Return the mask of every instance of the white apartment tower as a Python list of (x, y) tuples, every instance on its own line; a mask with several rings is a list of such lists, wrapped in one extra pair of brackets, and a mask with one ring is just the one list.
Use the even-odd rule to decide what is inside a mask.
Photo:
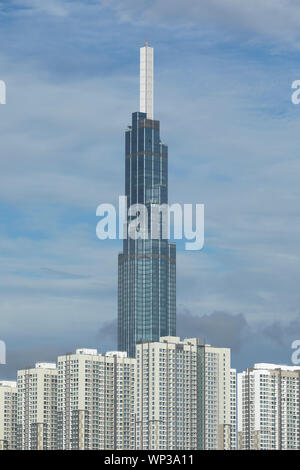
[(161, 337), (159, 342), (148, 342), (137, 345), (136, 350), (137, 367), (136, 372), (136, 416), (137, 436), (136, 449), (174, 450), (187, 449), (192, 450), (197, 448), (197, 405), (198, 401), (197, 390), (197, 340), (186, 340), (182, 343), (178, 337)]
[(254, 364), (254, 367), (238, 374), (238, 448), (246, 450), (284, 450), (300, 448), (299, 402), (300, 382), (300, 367), (269, 364)]
[(56, 364), (50, 363), (37, 363), (34, 368), (30, 368), (18, 371), (17, 382), (17, 448), (20, 450), (56, 450), (57, 416), (57, 373)]
[(236, 414), (234, 411), (234, 405), (236, 390), (236, 385), (233, 379), (234, 371), (231, 367), (231, 353), (229, 348), (222, 348), (214, 347), (204, 344), (200, 350), (200, 354), (203, 356), (199, 365), (204, 369), (204, 383), (198, 385), (205, 390), (202, 403), (204, 409), (203, 448), (207, 450), (230, 450), (236, 448), (235, 444)]
[(235, 391), (231, 392), (231, 386), (235, 387), (235, 383), (232, 379), (233, 373), (230, 369), (230, 350), (226, 348), (213, 348), (197, 338), (186, 339), (181, 342), (179, 337), (161, 337), (159, 342), (147, 342), (137, 345), (136, 352), (136, 448), (160, 450), (231, 449), (234, 444), (235, 415), (233, 411)]
[(231, 369), (230, 372), (230, 382), (231, 380), (230, 387), (230, 424), (231, 444), (231, 448), (232, 450), (237, 449), (237, 374), (236, 369)]
[(16, 441), (17, 419), (17, 383), (14, 381), (0, 381), (0, 450), (16, 450)]
[(75, 450), (103, 449), (122, 450), (135, 449), (134, 383), (135, 373), (135, 358), (127, 358), (126, 352), (109, 352), (105, 354), (98, 354), (97, 350), (89, 349), (77, 349), (75, 354), (71, 353), (58, 357), (58, 449)]

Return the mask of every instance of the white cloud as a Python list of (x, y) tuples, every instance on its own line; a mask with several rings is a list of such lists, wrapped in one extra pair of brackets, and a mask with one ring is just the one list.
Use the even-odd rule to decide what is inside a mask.
[(41, 0), (43, 1), (37, 0), (13, 0), (12, 2), (15, 6), (19, 6), (19, 7), (31, 9), (37, 12), (42, 13), (46, 13), (46, 14), (58, 17), (63, 17), (68, 16), (70, 3), (64, 0)]
[[(50, 78), (41, 77), (37, 68), (29, 74), (23, 63), (19, 68), (6, 61), (2, 60), (3, 67), (6, 71), (6, 80), (8, 84), (8, 104), (0, 108), (1, 117), (3, 121), (0, 132), (2, 143), (2, 171), (0, 177), (0, 196), (2, 201), (26, 204), (30, 202), (43, 201), (65, 205), (70, 204), (95, 210), (99, 203), (116, 200), (123, 180), (123, 134), (124, 124), (130, 117), (130, 110), (134, 101), (123, 88), (126, 83), (131, 81), (130, 77), (123, 76), (92, 79), (73, 79), (60, 83), (51, 82)], [(135, 88), (132, 84), (132, 95)], [(119, 136), (117, 142), (115, 136)]]
[(241, 0), (187, 0), (184, 4), (179, 0), (153, 0), (150, 4), (147, 0), (105, 1), (104, 3), (116, 12), (120, 20), (126, 22), (140, 22), (164, 25), (169, 28), (181, 26), (191, 26), (195, 25), (205, 29), (214, 27), (217, 29), (221, 26), (230, 34), (238, 33), (244, 36), (250, 35), (251, 39), (266, 37), (276, 41), (283, 41), (299, 47), (300, 43), (299, 39), (300, 17), (300, 3), (296, 0), (253, 0), (249, 1)]

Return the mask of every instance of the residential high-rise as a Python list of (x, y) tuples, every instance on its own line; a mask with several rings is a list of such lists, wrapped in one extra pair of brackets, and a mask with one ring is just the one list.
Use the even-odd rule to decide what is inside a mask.
[[(127, 352), (130, 357), (134, 357), (136, 344), (145, 341), (158, 341), (161, 336), (174, 336), (176, 332), (176, 246), (168, 241), (162, 228), (161, 219), (155, 219), (153, 215), (157, 208), (168, 203), (168, 148), (160, 141), (160, 122), (153, 119), (153, 49), (147, 44), (140, 50), (140, 112), (133, 113), (132, 122), (125, 134), (125, 192), (127, 199), (127, 210), (137, 204), (141, 204), (147, 208), (147, 214), (146, 223), (148, 235), (141, 231), (139, 240), (128, 236), (128, 225), (133, 219), (128, 215), (125, 230), (126, 238), (123, 243), (123, 250), (118, 259), (118, 350)], [(158, 229), (156, 236), (151, 230), (151, 224)]]
[(300, 367), (270, 364), (257, 364), (243, 372), (238, 374), (238, 448), (242, 450), (277, 450), (300, 449), (300, 424), (299, 420), (300, 406), (299, 400), (300, 382)]
[(136, 352), (137, 365), (136, 370), (136, 440), (137, 449), (177, 450), (214, 449), (228, 449), (235, 448), (234, 428), (235, 424), (235, 414), (233, 410), (233, 396), (235, 396), (235, 381), (231, 382), (232, 372), (230, 368), (230, 350), (226, 348), (213, 348), (196, 338), (181, 340), (177, 337), (161, 337), (159, 342), (148, 342), (137, 345)]
[(159, 342), (148, 342), (137, 345), (136, 352), (137, 365), (136, 370), (136, 403), (137, 449), (155, 449), (164, 450), (197, 449), (198, 422), (197, 409), (198, 402), (197, 373), (197, 339), (180, 341), (178, 337), (161, 337)]
[(237, 374), (236, 369), (231, 369), (230, 372), (230, 432), (231, 438), (230, 436), (231, 444), (231, 449), (237, 449)]
[(29, 369), (19, 370), (17, 380), (17, 393), (18, 397), (17, 410), (17, 448), (21, 450), (56, 450), (57, 415), (57, 373), (56, 364), (50, 363), (36, 363), (35, 368)]
[(126, 352), (109, 352), (105, 354), (98, 354), (97, 350), (89, 349), (78, 349), (75, 354), (70, 353), (58, 358), (58, 449), (73, 450), (95, 450), (99, 449), (114, 450), (135, 450), (135, 445), (134, 383), (135, 373), (135, 359), (127, 357)]
[(201, 405), (203, 412), (203, 425), (200, 444), (200, 449), (213, 450), (230, 450), (236, 448), (235, 442), (236, 414), (234, 411), (234, 405), (236, 393), (236, 384), (233, 378), (235, 369), (231, 369), (231, 352), (229, 348), (220, 348), (205, 344), (199, 351), (199, 362), (202, 366), (200, 389), (205, 391), (199, 395), (202, 396)]
[(17, 383), (14, 381), (0, 381), (0, 450), (16, 450), (16, 441), (17, 419)]

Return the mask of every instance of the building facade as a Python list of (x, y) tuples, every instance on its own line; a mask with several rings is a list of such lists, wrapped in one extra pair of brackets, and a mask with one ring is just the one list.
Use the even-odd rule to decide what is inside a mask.
[(137, 365), (136, 372), (136, 403), (137, 449), (157, 449), (161, 450), (186, 449), (197, 449), (198, 424), (197, 413), (198, 396), (197, 391), (197, 341), (193, 340), (181, 342), (178, 337), (161, 337), (159, 342), (149, 342), (137, 345), (136, 352)]
[(57, 373), (56, 364), (50, 363), (37, 363), (34, 368), (30, 368), (18, 371), (17, 382), (17, 448), (20, 450), (55, 450), (57, 445), (56, 439), (57, 425)]
[(114, 450), (135, 449), (134, 383), (135, 373), (135, 359), (129, 358), (125, 352), (109, 352), (105, 354), (98, 354), (97, 350), (85, 349), (79, 349), (74, 353), (58, 357), (58, 448), (69, 450), (88, 450), (99, 449)]
[[(168, 241), (165, 231), (166, 221), (162, 222), (161, 215), (155, 216), (158, 207), (168, 204), (168, 147), (161, 142), (160, 135), (160, 122), (153, 119), (153, 49), (147, 45), (141, 49), (140, 94), (140, 112), (133, 113), (132, 122), (125, 134), (125, 194), (127, 198), (127, 222), (125, 228), (126, 238), (123, 243), (123, 250), (118, 259), (118, 350), (127, 352), (130, 357), (135, 357), (135, 345), (143, 341), (159, 341), (160, 336), (174, 336), (176, 332), (176, 246)], [(137, 204), (143, 205), (148, 212), (142, 215), (144, 230), (140, 230), (140, 225), (134, 233), (135, 238), (129, 234), (129, 226), (134, 217), (128, 213)]]
[(231, 449), (237, 449), (237, 374), (236, 369), (231, 368), (230, 373), (230, 383), (231, 381), (230, 388), (230, 423), (231, 445)]
[(242, 450), (286, 450), (299, 449), (300, 428), (299, 423), (299, 413), (300, 367), (269, 364), (255, 364), (254, 367), (238, 374), (238, 448)]
[(235, 414), (233, 410), (235, 391), (235, 384), (231, 380), (232, 373), (230, 369), (230, 350), (225, 348), (213, 348), (196, 338), (181, 340), (177, 337), (161, 337), (159, 342), (147, 342), (137, 345), (136, 352), (136, 417), (137, 449), (177, 450), (214, 449), (230, 449), (235, 448)]
[(0, 450), (15, 450), (17, 443), (17, 382), (13, 381), (0, 381)]
[(220, 348), (205, 344), (200, 349), (199, 366), (200, 366), (202, 381), (199, 385), (204, 392), (201, 393), (202, 397), (201, 403), (204, 416), (202, 434), (202, 438), (199, 443), (201, 449), (210, 450), (231, 450), (236, 448), (235, 444), (236, 414), (234, 411), (234, 404), (236, 393), (236, 385), (233, 379), (235, 369), (231, 369), (231, 353), (229, 348)]

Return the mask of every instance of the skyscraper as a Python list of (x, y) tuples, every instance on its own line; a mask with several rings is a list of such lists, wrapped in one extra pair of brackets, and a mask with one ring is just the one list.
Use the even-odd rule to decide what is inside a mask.
[(150, 229), (153, 219), (154, 209), (168, 203), (168, 148), (160, 141), (160, 122), (153, 119), (153, 49), (146, 40), (146, 45), (140, 49), (140, 111), (132, 114), (132, 122), (125, 134), (125, 192), (127, 199), (127, 210), (134, 205), (143, 204), (147, 209), (148, 238), (133, 239), (128, 236), (128, 224), (132, 219), (128, 216), (125, 232), (127, 236), (123, 243), (123, 252), (119, 255), (118, 264), (119, 274), (118, 297), (118, 350), (127, 352), (130, 357), (135, 356), (135, 345), (144, 341), (159, 341), (160, 336), (175, 336), (176, 332), (176, 245), (170, 243), (164, 236), (162, 228), (162, 218), (158, 219), (159, 235), (152, 238)]

